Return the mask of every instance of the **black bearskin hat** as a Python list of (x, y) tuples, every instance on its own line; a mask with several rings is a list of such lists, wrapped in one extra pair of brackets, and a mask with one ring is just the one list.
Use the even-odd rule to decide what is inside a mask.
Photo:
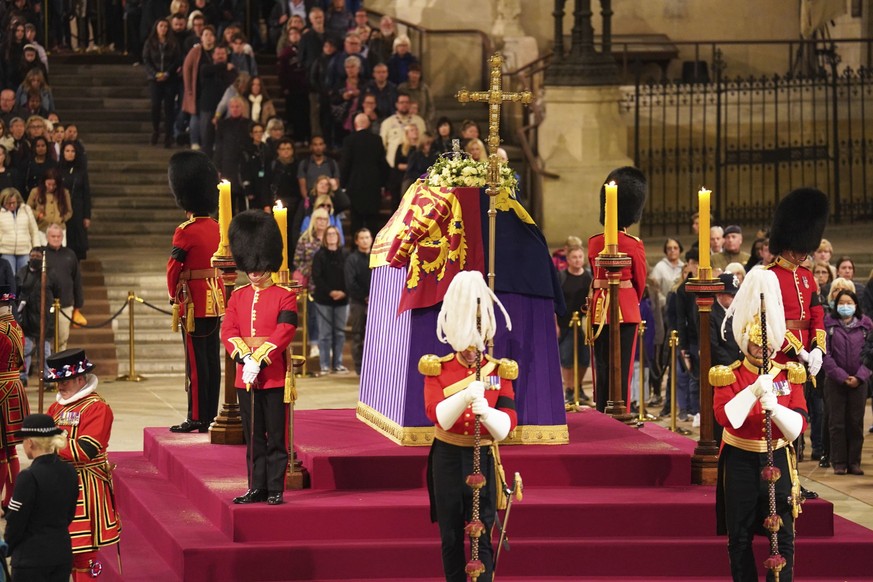
[(278, 226), (272, 215), (260, 210), (249, 210), (237, 214), (230, 223), (228, 234), (231, 252), (239, 270), (248, 273), (268, 271), (275, 272), (281, 268), (283, 256), (283, 240)]
[(828, 218), (829, 210), (829, 202), (825, 193), (813, 188), (800, 188), (792, 191), (780, 201), (776, 209), (770, 230), (769, 249), (773, 255), (777, 255), (786, 250), (809, 254), (813, 253), (819, 247)]
[[(618, 187), (618, 209), (617, 214), (618, 228), (626, 228), (640, 221), (647, 196), (647, 182), (643, 173), (637, 168), (630, 166), (626, 166), (615, 169), (609, 173), (604, 183), (615, 182)], [(604, 225), (605, 199), (605, 187), (601, 187), (600, 194), (600, 213), (599, 217), (600, 223)]]
[(212, 213), (216, 210), (218, 203), (218, 191), (219, 175), (215, 166), (208, 156), (201, 151), (185, 150), (174, 154), (169, 161), (168, 173), (169, 185), (179, 207), (196, 215), (207, 215)]

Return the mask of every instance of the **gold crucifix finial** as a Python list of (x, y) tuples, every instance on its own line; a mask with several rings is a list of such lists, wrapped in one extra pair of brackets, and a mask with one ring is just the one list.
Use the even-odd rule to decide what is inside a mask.
[(500, 143), (499, 131), (501, 106), (503, 102), (508, 101), (530, 104), (533, 98), (531, 92), (502, 92), (502, 70), (503, 58), (498, 52), (490, 57), (490, 85), (488, 91), (472, 92), (462, 89), (456, 95), (457, 100), (462, 103), (473, 102), (487, 102), (489, 106), (489, 133), (487, 142), (488, 146), (489, 164), (488, 191), (489, 196), (496, 196), (499, 189), (499, 158), (497, 153)]

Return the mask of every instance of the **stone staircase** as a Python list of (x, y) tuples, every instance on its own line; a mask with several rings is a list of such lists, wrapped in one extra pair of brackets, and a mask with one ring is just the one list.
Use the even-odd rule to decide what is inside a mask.
[[(129, 291), (160, 308), (169, 310), (164, 273), (174, 227), (185, 219), (184, 212), (177, 208), (167, 185), (167, 161), (174, 150), (149, 145), (151, 130), (148, 95), (144, 72), (128, 63), (116, 61), (97, 63), (87, 57), (52, 63), (52, 79), (56, 105), (63, 123), (75, 123), (88, 154), (92, 199), (91, 250), (83, 266), (86, 277), (86, 305), (84, 312), (91, 324), (104, 321), (127, 301)], [(180, 337), (170, 330), (170, 316), (135, 303), (135, 372), (147, 376), (182, 372), (184, 368)], [(129, 372), (129, 312), (125, 312), (103, 330), (76, 330), (70, 342), (86, 346), (90, 357), (101, 364), (101, 374), (110, 378)], [(103, 362), (111, 357), (117, 357), (117, 366)]]

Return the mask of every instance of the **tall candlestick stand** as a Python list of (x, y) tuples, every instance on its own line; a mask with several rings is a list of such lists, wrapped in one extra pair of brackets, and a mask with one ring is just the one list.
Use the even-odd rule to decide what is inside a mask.
[(621, 366), (621, 347), (620, 334), (619, 287), (622, 269), (626, 268), (631, 266), (632, 260), (628, 255), (619, 251), (617, 245), (607, 245), (603, 251), (595, 258), (595, 265), (605, 270), (608, 286), (609, 300), (608, 313), (610, 349), (609, 388), (609, 398), (604, 412), (619, 421), (628, 424), (635, 424), (635, 417), (628, 412), (623, 394)]
[(578, 355), (579, 335), (579, 331), (582, 325), (582, 321), (579, 311), (574, 311), (568, 326), (573, 330), (573, 401), (565, 404), (565, 410), (568, 412), (577, 412), (581, 409), (580, 400), (580, 387), (582, 380), (579, 376)]
[[(211, 444), (240, 444), (244, 443), (240, 409), (237, 400), (235, 384), (236, 370), (236, 363), (224, 349), (224, 399), (221, 409), (209, 428), (210, 440)], [(222, 280), (224, 285), (226, 305), (234, 288), (237, 275), (235, 262), (223, 240), (218, 249), (211, 259), (211, 265), (222, 271)]]
[(695, 294), (699, 313), (699, 362), (700, 366), (699, 377), (700, 435), (692, 457), (692, 483), (703, 485), (713, 485), (717, 481), (718, 447), (714, 437), (713, 392), (708, 373), (711, 366), (711, 348), (710, 317), (715, 295), (724, 289), (724, 284), (717, 278), (712, 278), (711, 268), (699, 268), (697, 278), (689, 278), (686, 284), (686, 291)]

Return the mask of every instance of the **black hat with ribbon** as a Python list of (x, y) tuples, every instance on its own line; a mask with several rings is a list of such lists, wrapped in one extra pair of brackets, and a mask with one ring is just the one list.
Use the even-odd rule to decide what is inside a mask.
[(86, 357), (84, 349), (78, 348), (71, 348), (51, 355), (46, 358), (46, 365), (48, 370), (45, 377), (45, 382), (59, 382), (71, 379), (85, 374), (91, 371), (94, 366)]
[(14, 432), (14, 437), (19, 438), (46, 437), (62, 434), (63, 430), (58, 427), (52, 417), (46, 414), (38, 413), (28, 415), (24, 419), (21, 428)]

